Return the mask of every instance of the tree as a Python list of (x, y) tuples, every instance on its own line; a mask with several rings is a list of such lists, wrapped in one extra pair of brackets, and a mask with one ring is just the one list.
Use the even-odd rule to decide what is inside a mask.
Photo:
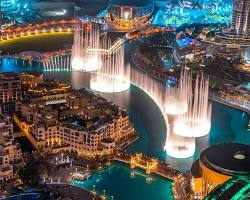
[(53, 165), (49, 163), (47, 159), (40, 154), (28, 154), (24, 157), (25, 163), (25, 167), (19, 171), (19, 176), (22, 181), (24, 185), (33, 186), (38, 185), (40, 180), (44, 177), (47, 178), (49, 174), (53, 173), (55, 170), (55, 166), (51, 166)]

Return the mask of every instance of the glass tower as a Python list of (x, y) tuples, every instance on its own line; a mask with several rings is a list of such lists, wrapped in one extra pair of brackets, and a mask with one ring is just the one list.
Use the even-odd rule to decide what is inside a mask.
[(236, 32), (239, 35), (245, 37), (250, 37), (250, 0), (234, 0), (233, 7), (232, 26), (232, 27)]

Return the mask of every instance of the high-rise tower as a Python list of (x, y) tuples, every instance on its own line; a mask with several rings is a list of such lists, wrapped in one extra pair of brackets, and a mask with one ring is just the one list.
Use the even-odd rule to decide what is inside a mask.
[(248, 37), (250, 37), (250, 0), (234, 0), (233, 7), (232, 26), (232, 27), (239, 36)]

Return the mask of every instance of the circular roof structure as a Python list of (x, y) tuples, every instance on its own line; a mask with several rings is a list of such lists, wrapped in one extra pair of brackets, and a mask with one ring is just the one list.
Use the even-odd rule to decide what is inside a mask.
[(241, 144), (235, 143), (230, 143), (228, 144), (222, 144), (213, 146), (205, 150), (201, 155), (201, 162), (209, 168), (213, 170), (224, 174), (231, 175), (241, 175), (245, 176), (245, 175), (249, 176), (250, 174), (250, 146), (248, 145)]
[(154, 0), (112, 0), (112, 5), (130, 6), (133, 7), (145, 7), (153, 4)]

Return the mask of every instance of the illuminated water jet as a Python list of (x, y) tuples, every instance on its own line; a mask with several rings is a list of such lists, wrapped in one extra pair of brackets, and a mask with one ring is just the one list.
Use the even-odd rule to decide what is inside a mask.
[(195, 83), (195, 87), (193, 92), (190, 92), (190, 97), (191, 97), (189, 101), (188, 112), (183, 115), (178, 116), (174, 124), (174, 133), (180, 136), (189, 137), (201, 137), (206, 135), (210, 133), (209, 132), (211, 127), (211, 105), (208, 101), (209, 81), (209, 80), (204, 78), (202, 74), (201, 76), (197, 76)]
[(195, 138), (189, 137), (182, 137), (174, 134), (166, 140), (165, 149), (168, 155), (174, 158), (187, 158), (192, 157), (195, 152)]
[(133, 70), (131, 74), (131, 83), (143, 90), (147, 95), (149, 95), (151, 99), (155, 102), (165, 119), (164, 109), (164, 105), (165, 93), (166, 88), (164, 84), (151, 77), (147, 74), (142, 72), (136, 71), (138, 70)]
[(83, 56), (84, 52), (83, 39), (83, 32), (80, 26), (78, 25), (74, 33), (74, 40), (72, 48), (71, 65), (72, 70), (79, 71), (83, 71), (84, 69), (84, 63)]
[[(115, 52), (111, 55), (107, 55), (107, 54), (102, 55), (102, 65), (101, 69), (98, 70), (96, 74), (92, 74), (90, 84), (91, 89), (97, 91), (101, 92), (110, 93), (121, 92), (127, 90), (130, 86), (130, 66), (128, 65), (126, 66), (124, 62), (124, 46), (122, 46)], [(107, 44), (106, 50), (107, 49), (111, 46), (110, 42), (105, 41), (103, 42)]]
[[(188, 72), (183, 71), (180, 79), (179, 86), (175, 88), (170, 92), (167, 89), (166, 94), (166, 99), (168, 99), (169, 94), (172, 98), (171, 101), (175, 101), (177, 105), (180, 101), (185, 103), (187, 106), (184, 110), (182, 106), (179, 110), (178, 110), (174, 103), (169, 101), (165, 100), (165, 106), (169, 104), (174, 105), (172, 111), (171, 109), (165, 110), (168, 120), (166, 123), (168, 132), (166, 142), (164, 148), (169, 156), (177, 158), (185, 158), (190, 157), (194, 154), (195, 150), (195, 137), (199, 137), (207, 135), (209, 133), (211, 125), (211, 106), (208, 101), (209, 80), (204, 78), (203, 75), (196, 77), (195, 85), (192, 91), (192, 74)], [(179, 111), (183, 111), (186, 110), (186, 112), (176, 112)]]
[(183, 70), (181, 73), (181, 75), (179, 85), (172, 88), (167, 88), (165, 92), (165, 97), (164, 110), (166, 114), (171, 115), (180, 115), (186, 113), (188, 109), (188, 103), (189, 93), (191, 88), (192, 80), (190, 77), (189, 73), (187, 70)]
[(185, 137), (177, 135), (174, 134), (174, 122), (176, 118), (176, 115), (167, 115), (168, 121), (167, 123), (166, 121), (167, 128), (168, 134), (167, 132), (167, 137), (164, 148), (168, 155), (175, 158), (187, 158), (193, 156), (193, 155), (195, 152), (195, 138), (193, 137)]
[(77, 28), (74, 33), (74, 40), (72, 48), (72, 55), (71, 62), (72, 70), (79, 71), (84, 71), (89, 72), (96, 71), (101, 68), (101, 59), (99, 54), (98, 51), (95, 51), (89, 52), (88, 49), (100, 49), (100, 35), (99, 26), (95, 25), (96, 26), (92, 25), (89, 29), (88, 26), (85, 30), (85, 33), (83, 33), (83, 27), (77, 25)]
[(71, 56), (69, 55), (56, 55), (58, 56), (53, 56), (46, 58), (42, 60), (43, 71), (71, 71)]
[(83, 66), (83, 70), (87, 72), (97, 71), (97, 70), (101, 68), (101, 55), (97, 52), (99, 51), (93, 51), (91, 52), (87, 50), (90, 49), (100, 49), (100, 33), (99, 28), (98, 26), (94, 26), (89, 30), (90, 29), (86, 29), (85, 33), (84, 46), (84, 51)]

